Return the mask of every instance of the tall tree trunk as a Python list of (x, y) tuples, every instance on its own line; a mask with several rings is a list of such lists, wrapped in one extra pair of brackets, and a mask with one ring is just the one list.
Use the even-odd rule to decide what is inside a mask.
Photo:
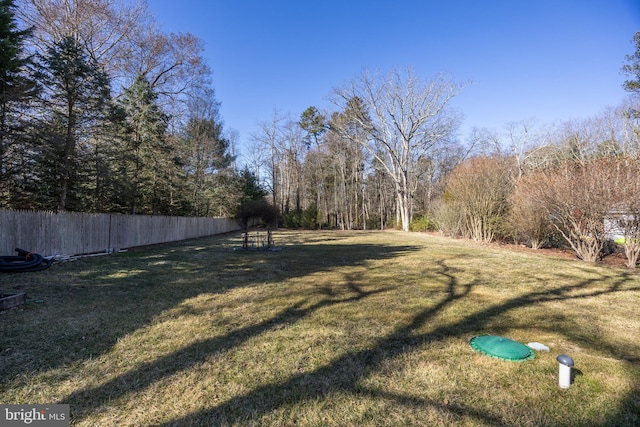
[(63, 168), (61, 176), (60, 189), (60, 196), (58, 206), (58, 211), (64, 211), (66, 208), (69, 184), (72, 166), (72, 160), (74, 156), (75, 146), (74, 130), (75, 126), (75, 121), (74, 104), (72, 100), (68, 100), (67, 107), (67, 125), (65, 135), (63, 164)]

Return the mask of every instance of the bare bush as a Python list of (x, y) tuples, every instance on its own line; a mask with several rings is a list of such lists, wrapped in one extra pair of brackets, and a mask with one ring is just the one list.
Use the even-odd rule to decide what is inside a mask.
[(531, 175), (527, 175), (519, 180), (514, 189), (509, 199), (510, 205), (510, 211), (507, 218), (507, 228), (516, 241), (526, 243), (533, 249), (538, 249), (544, 247), (549, 241), (555, 230), (549, 219), (546, 209), (538, 201), (531, 197), (531, 194), (539, 184)]
[(441, 213), (447, 213), (447, 223), (462, 229), (462, 234), (478, 241), (491, 242), (503, 225), (503, 221), (508, 207), (508, 197), (512, 189), (513, 179), (515, 171), (514, 164), (511, 159), (502, 157), (475, 157), (457, 166), (451, 173), (447, 179), (446, 190)]
[(434, 214), (437, 227), (438, 230), (445, 235), (454, 236), (459, 236), (470, 237), (465, 234), (465, 229), (463, 219), (460, 214), (458, 208), (453, 201), (453, 200), (449, 192), (445, 192), (439, 202), (434, 206)]
[(623, 236), (624, 242), (622, 243), (627, 262), (627, 267), (631, 268), (635, 268), (640, 257), (640, 159), (625, 158), (621, 158), (613, 162), (611, 169), (610, 185), (615, 191), (615, 200), (609, 215), (609, 219), (617, 230)]
[(600, 257), (606, 239), (604, 220), (610, 213), (612, 208), (620, 199), (615, 196), (618, 192), (613, 183), (616, 159), (598, 159), (582, 163), (568, 161), (553, 169), (541, 170), (524, 178), (528, 190), (531, 203), (544, 209), (553, 226), (558, 230), (580, 259), (590, 262), (596, 262)]

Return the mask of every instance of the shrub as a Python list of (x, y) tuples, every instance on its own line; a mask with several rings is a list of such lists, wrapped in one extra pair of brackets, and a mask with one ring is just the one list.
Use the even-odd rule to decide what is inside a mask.
[(604, 227), (604, 220), (615, 203), (622, 199), (617, 195), (619, 182), (615, 177), (616, 161), (611, 159), (599, 159), (584, 163), (579, 163), (568, 161), (553, 169), (542, 170), (524, 177), (519, 184), (525, 189), (530, 205), (542, 208), (552, 224), (576, 253), (579, 258), (589, 262), (595, 262), (601, 258), (606, 239)]
[(319, 228), (319, 222), (318, 218), (319, 212), (317, 206), (313, 204), (303, 211), (301, 217), (301, 224), (303, 228), (311, 229), (315, 229)]
[(314, 204), (306, 209), (290, 211), (282, 215), (282, 226), (285, 228), (296, 228), (315, 229), (319, 228), (318, 211), (317, 206)]
[(443, 197), (438, 220), (441, 225), (454, 230), (459, 227), (463, 236), (472, 238), (479, 241), (490, 242), (502, 228), (503, 219), (508, 210), (507, 200), (512, 188), (514, 165), (510, 159), (501, 157), (475, 157), (457, 166), (446, 179), (446, 190)]
[(301, 228), (301, 210), (293, 210), (282, 214), (281, 224), (283, 228)]
[(410, 227), (411, 231), (418, 232), (432, 231), (436, 230), (436, 225), (431, 214), (427, 213), (420, 217), (412, 220)]
[(451, 236), (462, 236), (467, 237), (463, 221), (463, 218), (456, 204), (451, 196), (446, 192), (445, 192), (440, 203), (436, 207), (434, 213), (437, 226), (437, 229), (444, 234)]
[(531, 186), (539, 185), (536, 182), (525, 177), (517, 183), (509, 199), (510, 203), (510, 211), (506, 220), (506, 226), (509, 234), (513, 237), (516, 242), (520, 242), (528, 244), (533, 249), (538, 249), (550, 244), (552, 238), (555, 230), (550, 220), (546, 209), (530, 197), (531, 191)]

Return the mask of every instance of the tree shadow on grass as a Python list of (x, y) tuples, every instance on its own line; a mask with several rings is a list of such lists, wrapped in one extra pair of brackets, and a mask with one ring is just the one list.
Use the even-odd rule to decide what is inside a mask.
[(314, 304), (304, 308), (304, 302), (298, 302), (283, 310), (271, 318), (256, 324), (237, 329), (225, 335), (198, 341), (184, 348), (150, 362), (143, 364), (112, 380), (95, 388), (79, 390), (61, 400), (65, 403), (70, 404), (72, 409), (77, 408), (84, 408), (71, 413), (74, 419), (79, 419), (88, 414), (107, 404), (112, 400), (144, 389), (157, 381), (181, 371), (186, 370), (203, 362), (214, 355), (226, 352), (241, 345), (250, 339), (267, 332), (296, 322), (323, 308), (340, 304), (353, 303), (373, 295), (387, 292), (389, 288), (382, 288), (366, 292), (353, 283), (348, 283), (347, 286), (352, 296), (334, 298), (330, 295)]
[(296, 246), (289, 246), (281, 252), (241, 254), (232, 251), (237, 235), (228, 235), (144, 249), (112, 257), (92, 258), (58, 266), (39, 275), (29, 275), (24, 288), (32, 298), (45, 300), (40, 304), (30, 303), (24, 311), (11, 313), (3, 318), (1, 324), (3, 362), (0, 367), (0, 390), (14, 378), (28, 371), (34, 373), (47, 371), (88, 359), (92, 359), (110, 351), (119, 339), (145, 326), (153, 323), (159, 314), (177, 307), (184, 301), (202, 294), (223, 294), (238, 289), (309, 275), (331, 269), (346, 262), (356, 266), (362, 266), (373, 260), (390, 259), (419, 248), (408, 246), (378, 245), (361, 245), (335, 240), (329, 244), (319, 240), (307, 245), (302, 238)]
[[(455, 302), (467, 297), (480, 282), (475, 280), (460, 284), (458, 278), (464, 271), (449, 266), (446, 260), (439, 260), (432, 278), (443, 284), (442, 292), (434, 293), (435, 303), (427, 307), (364, 350), (351, 351), (312, 371), (296, 373), (286, 379), (261, 386), (209, 408), (194, 412), (160, 425), (216, 425), (249, 419), (258, 420), (262, 416), (293, 403), (320, 399), (332, 393), (375, 396), (404, 405), (424, 405), (491, 425), (499, 425), (503, 422), (494, 415), (459, 404), (445, 405), (441, 402), (372, 390), (362, 386), (361, 380), (379, 369), (385, 361), (415, 350), (424, 345), (452, 337), (465, 338), (486, 328), (492, 320), (518, 308), (554, 301), (566, 301), (618, 292), (631, 277), (623, 275), (607, 289), (589, 289), (596, 279), (527, 294), (485, 307), (452, 323), (433, 328), (427, 333), (419, 332), (437, 315)], [(296, 255), (288, 259), (286, 251), (277, 254), (259, 253), (244, 255), (227, 253), (219, 261), (228, 263), (216, 277), (219, 283), (197, 278), (212, 267), (207, 250), (203, 249), (187, 260), (174, 260), (175, 250), (154, 250), (148, 258), (143, 253), (143, 266), (133, 260), (130, 264), (141, 271), (136, 278), (140, 286), (135, 287), (125, 279), (111, 278), (100, 282), (95, 286), (124, 296), (137, 292), (141, 297), (155, 303), (124, 321), (117, 336), (123, 336), (151, 323), (159, 313), (177, 306), (183, 301), (204, 293), (220, 294), (242, 287), (308, 275), (345, 266), (367, 266), (369, 261), (398, 257), (419, 249), (411, 246), (358, 245), (318, 242), (287, 249)], [(320, 300), (308, 306), (298, 302), (286, 307), (269, 319), (236, 329), (224, 335), (198, 341), (170, 354), (134, 367), (129, 371), (99, 386), (78, 390), (61, 399), (61, 403), (70, 403), (74, 422), (78, 422), (116, 400), (142, 390), (169, 376), (197, 365), (211, 356), (229, 351), (252, 338), (277, 328), (297, 322), (324, 308), (336, 305), (360, 302), (390, 290), (385, 287), (372, 290), (359, 284), (357, 277), (347, 278), (348, 292), (337, 292), (329, 287), (317, 289)], [(166, 268), (180, 277), (172, 279), (159, 301), (154, 301), (159, 285), (144, 281), (154, 268)], [(138, 310), (139, 301), (125, 301), (124, 312)], [(123, 313), (101, 313), (106, 325)], [(47, 361), (38, 366), (45, 371), (63, 363)], [(621, 411), (618, 425), (629, 425), (629, 415)], [(627, 408), (631, 407), (637, 394), (628, 397)], [(276, 268), (263, 267), (269, 262), (276, 263)], [(261, 269), (260, 277), (250, 277)], [(110, 345), (99, 351), (109, 351)]]
[[(457, 403), (451, 404), (368, 389), (362, 386), (361, 380), (380, 369), (384, 361), (404, 353), (413, 351), (424, 345), (452, 337), (468, 339), (470, 335), (483, 330), (494, 319), (514, 309), (554, 301), (568, 301), (620, 292), (623, 285), (632, 278), (624, 274), (607, 289), (589, 289), (594, 279), (555, 288), (551, 291), (534, 291), (485, 308), (452, 323), (437, 327), (427, 333), (416, 333), (440, 312), (455, 302), (468, 296), (478, 282), (459, 284), (456, 277), (456, 271), (447, 266), (445, 261), (439, 261), (439, 275), (448, 279), (446, 296), (432, 306), (425, 308), (404, 325), (400, 325), (391, 333), (382, 337), (370, 348), (345, 354), (335, 359), (330, 363), (310, 372), (296, 374), (285, 380), (257, 387), (242, 395), (234, 397), (220, 404), (159, 425), (163, 427), (193, 425), (225, 425), (237, 423), (241, 420), (258, 420), (262, 416), (285, 406), (306, 401), (313, 401), (337, 393), (344, 393), (356, 396), (372, 396), (393, 401), (400, 405), (421, 405), (450, 413), (455, 416), (469, 418), (480, 424), (493, 425), (506, 425), (506, 421), (493, 414)], [(628, 409), (639, 406), (633, 401), (639, 397), (637, 392), (629, 396), (618, 414), (609, 425), (633, 425), (638, 418)], [(640, 287), (627, 288), (623, 291), (640, 291)]]
[(234, 253), (232, 249), (239, 235), (227, 235), (147, 248), (116, 256), (85, 259), (74, 263), (56, 266), (40, 275), (29, 276), (23, 287), (31, 298), (45, 301), (39, 304), (30, 303), (24, 311), (11, 313), (3, 318), (1, 324), (3, 362), (0, 367), (0, 387), (25, 372), (43, 372), (83, 360), (95, 358), (110, 351), (118, 340), (155, 321), (159, 314), (177, 307), (184, 301), (202, 294), (223, 294), (244, 287), (249, 287), (318, 273), (346, 263), (356, 266), (362, 266), (373, 260), (388, 259), (419, 249), (408, 246), (349, 244), (341, 240), (338, 234), (330, 244), (319, 239), (305, 244), (303, 234), (296, 245), (289, 245), (282, 252)]

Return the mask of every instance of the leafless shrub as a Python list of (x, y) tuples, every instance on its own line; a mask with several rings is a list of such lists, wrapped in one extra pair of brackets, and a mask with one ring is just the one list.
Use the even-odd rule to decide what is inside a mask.
[(612, 163), (610, 185), (616, 191), (614, 203), (608, 214), (608, 218), (615, 228), (622, 236), (624, 240), (622, 244), (627, 261), (627, 267), (631, 268), (635, 268), (640, 257), (640, 159), (625, 158), (621, 158)]
[(455, 224), (461, 230), (461, 234), (470, 237), (474, 240), (488, 242), (492, 241), (503, 225), (503, 221), (508, 207), (508, 197), (512, 189), (514, 172), (514, 165), (511, 159), (502, 157), (475, 157), (457, 166), (448, 177), (443, 204), (439, 215), (446, 214), (446, 223), (451, 226)]
[(510, 211), (507, 218), (507, 228), (516, 241), (526, 243), (533, 249), (538, 249), (544, 247), (549, 241), (555, 230), (544, 207), (537, 201), (530, 197), (532, 190), (539, 185), (536, 181), (526, 176), (518, 181), (509, 199), (510, 205)]
[(529, 196), (529, 206), (538, 206), (544, 210), (552, 224), (574, 250), (579, 258), (589, 262), (596, 262), (600, 257), (606, 238), (604, 223), (615, 207), (626, 204), (629, 181), (625, 179), (622, 166), (627, 159), (601, 158), (585, 162), (566, 161), (556, 168), (541, 170), (524, 177), (519, 184), (521, 191), (526, 191)]

